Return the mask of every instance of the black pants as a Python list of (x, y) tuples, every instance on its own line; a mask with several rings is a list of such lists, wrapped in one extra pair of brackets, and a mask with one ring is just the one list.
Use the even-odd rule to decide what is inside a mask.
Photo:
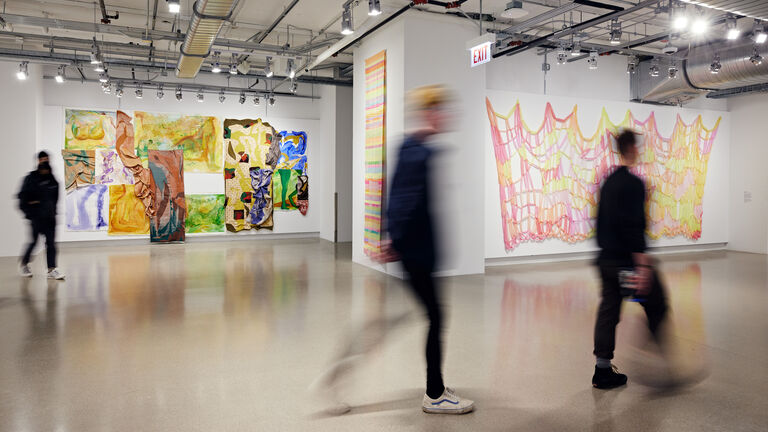
[(427, 395), (433, 398), (439, 397), (445, 391), (441, 372), (442, 362), (441, 331), (442, 325), (442, 316), (436, 291), (436, 285), (430, 268), (415, 262), (403, 261), (403, 265), (408, 275), (410, 286), (414, 294), (426, 310), (429, 320), (429, 328), (426, 346), (427, 376)]
[(47, 263), (49, 269), (56, 267), (56, 256), (55, 233), (56, 222), (54, 218), (48, 218), (46, 219), (31, 220), (31, 228), (32, 238), (23, 256), (21, 264), (26, 266), (30, 261), (32, 252), (37, 243), (38, 237), (41, 235), (45, 235)]
[[(618, 274), (619, 267), (607, 265), (600, 265), (599, 268), (602, 281), (602, 296), (594, 332), (594, 355), (599, 358), (610, 359), (614, 357), (616, 327), (619, 321), (622, 304)], [(660, 327), (667, 315), (668, 306), (664, 290), (655, 271), (651, 283), (651, 289), (644, 302), (640, 302), (645, 311), (648, 321), (649, 330), (657, 342), (661, 343), (661, 336)]]

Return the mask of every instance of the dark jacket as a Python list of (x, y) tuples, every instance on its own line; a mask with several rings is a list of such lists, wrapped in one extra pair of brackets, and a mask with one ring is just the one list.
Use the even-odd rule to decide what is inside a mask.
[(433, 271), (437, 260), (437, 255), (433, 228), (434, 224), (430, 208), (429, 164), (433, 151), (425, 145), (421, 137), (413, 135), (406, 138), (400, 149), (398, 160), (391, 186), (387, 210), (388, 230), (393, 249), (398, 253), (404, 262), (409, 262)]
[(629, 171), (627, 167), (622, 166), (608, 177), (601, 189), (598, 206), (597, 225), (597, 241), (601, 251), (597, 263), (615, 263), (621, 265), (631, 265), (632, 259), (632, 253), (641, 253), (646, 251), (646, 242), (645, 235), (646, 225), (645, 202), (645, 187), (643, 181)]
[(31, 220), (50, 219), (55, 219), (57, 204), (59, 196), (59, 185), (55, 178), (52, 174), (43, 175), (36, 171), (32, 171), (24, 179), (21, 190), (18, 194), (19, 206), (26, 218)]

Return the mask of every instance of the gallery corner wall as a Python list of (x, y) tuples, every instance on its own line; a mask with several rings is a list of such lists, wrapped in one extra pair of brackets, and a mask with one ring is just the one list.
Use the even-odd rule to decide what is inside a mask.
[(768, 136), (765, 125), (768, 118), (768, 96), (765, 92), (730, 98), (728, 104), (732, 120), (730, 169), (731, 175), (730, 200), (723, 203), (730, 211), (729, 249), (739, 251), (768, 254), (768, 170), (766, 166), (768, 159)]
[[(476, 37), (478, 30), (475, 23), (453, 17), (410, 11), (368, 36), (355, 51), (353, 115), (354, 152), (353, 157), (353, 261), (395, 274), (399, 273), (396, 265), (387, 265), (386, 269), (367, 258), (363, 253), (365, 138), (365, 60), (386, 49), (386, 173), (387, 183), (391, 180), (397, 161), (397, 154), (405, 133), (414, 126), (411, 113), (406, 113), (405, 96), (409, 90), (429, 84), (442, 84), (448, 87), (455, 98), (455, 117), (448, 132), (435, 137), (435, 145), (440, 150), (432, 163), (431, 172), (433, 176), (433, 207), (439, 229), (439, 246), (443, 259), (443, 274), (470, 274), (484, 272), (483, 248), (483, 196), (479, 191), (482, 187), (483, 176), (482, 141), (476, 127), (481, 123), (483, 114), (482, 95), (485, 89), (485, 72), (480, 68), (470, 68), (466, 42)], [(439, 50), (440, 55), (433, 56), (424, 54)]]

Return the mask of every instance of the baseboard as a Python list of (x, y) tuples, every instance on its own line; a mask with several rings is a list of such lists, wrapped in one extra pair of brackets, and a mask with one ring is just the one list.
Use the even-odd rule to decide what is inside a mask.
[[(485, 258), (485, 266), (488, 267), (513, 265), (572, 261), (579, 261), (592, 260), (596, 257), (598, 250), (596, 249), (592, 251), (569, 253), (538, 255), (532, 255), (512, 257)], [(686, 253), (714, 251), (727, 249), (727, 243), (711, 243), (705, 244), (657, 247), (649, 248), (649, 252), (653, 254), (665, 254)]]
[[(215, 233), (200, 235), (188, 235), (185, 240), (185, 243), (229, 242), (254, 241), (296, 239), (319, 239), (319, 232), (283, 233), (256, 233), (239, 234), (225, 233)], [(117, 245), (125, 246), (128, 245), (152, 245), (148, 238), (122, 238), (120, 239), (88, 240), (58, 242), (60, 249), (67, 249), (85, 247)]]

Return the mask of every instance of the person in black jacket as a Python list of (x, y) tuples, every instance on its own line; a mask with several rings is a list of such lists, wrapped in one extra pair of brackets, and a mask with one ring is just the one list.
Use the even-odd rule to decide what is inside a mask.
[(472, 411), (475, 402), (457, 396), (452, 389), (444, 386), (441, 369), (442, 357), (441, 335), (442, 319), (436, 282), (433, 276), (438, 260), (433, 216), (430, 210), (430, 162), (434, 151), (425, 143), (428, 138), (443, 131), (450, 119), (448, 108), (448, 90), (441, 86), (428, 86), (413, 90), (409, 95), (410, 102), (423, 124), (422, 128), (406, 137), (400, 149), (388, 200), (387, 221), (392, 251), (401, 261), (408, 278), (411, 289), (426, 311), (430, 321), (426, 348), (427, 370), (427, 387), (422, 406), (423, 411), (429, 413), (460, 414)]
[(44, 235), (46, 239), (46, 251), (48, 271), (47, 278), (61, 280), (66, 276), (56, 268), (56, 248), (55, 241), (56, 211), (59, 193), (59, 186), (51, 171), (48, 154), (43, 151), (38, 154), (38, 166), (36, 170), (29, 173), (24, 179), (21, 190), (18, 195), (19, 205), (26, 218), (30, 221), (32, 238), (23, 255), (20, 265), (20, 274), (25, 277), (31, 277), (32, 273), (29, 266), (31, 255), (40, 235)]
[(616, 139), (622, 165), (607, 178), (600, 191), (597, 220), (597, 240), (600, 251), (597, 261), (602, 282), (601, 302), (598, 311), (594, 334), (594, 352), (596, 364), (592, 382), (594, 387), (602, 389), (614, 388), (626, 384), (627, 376), (620, 373), (611, 363), (615, 346), (615, 330), (619, 321), (623, 295), (619, 272), (630, 272), (625, 283), (635, 288), (635, 296), (645, 310), (651, 332), (659, 342), (660, 327), (667, 315), (667, 304), (665, 292), (652, 265), (652, 261), (646, 253), (646, 239), (645, 186), (642, 180), (629, 171), (629, 167), (635, 165), (639, 157), (635, 132), (625, 130)]

